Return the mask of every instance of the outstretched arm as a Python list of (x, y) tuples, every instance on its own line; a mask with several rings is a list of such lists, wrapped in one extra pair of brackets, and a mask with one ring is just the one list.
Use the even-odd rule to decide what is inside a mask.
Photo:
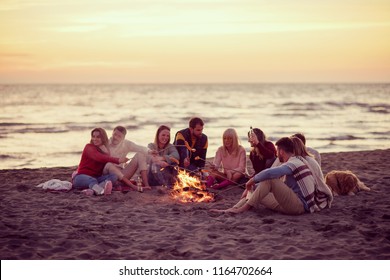
[(176, 135), (174, 143), (176, 146), (180, 159), (179, 158), (180, 164), (180, 166), (185, 166), (184, 163), (185, 159), (188, 158), (188, 151), (186, 147), (185, 146), (185, 141), (186, 141), (183, 135), (179, 132)]

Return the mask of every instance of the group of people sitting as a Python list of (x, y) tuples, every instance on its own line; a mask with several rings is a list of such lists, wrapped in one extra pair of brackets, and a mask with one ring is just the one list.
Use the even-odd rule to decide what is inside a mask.
[[(204, 166), (208, 145), (207, 135), (203, 134), (204, 121), (197, 117), (190, 119), (188, 128), (178, 131), (173, 144), (171, 144), (170, 130), (169, 126), (161, 125), (157, 130), (154, 141), (146, 147), (138, 145), (131, 141), (125, 138), (127, 133), (126, 127), (118, 126), (114, 128), (111, 138), (108, 138), (106, 131), (102, 128), (96, 128), (91, 131), (91, 140), (84, 148), (78, 168), (72, 179), (73, 187), (77, 189), (81, 189), (86, 195), (97, 195), (110, 194), (114, 185), (118, 183), (123, 184), (136, 191), (142, 192), (154, 186), (159, 186), (163, 185), (169, 187), (173, 185), (176, 177), (176, 167), (178, 166), (194, 173)], [(132, 180), (135, 173), (139, 173), (138, 184)], [(127, 157), (129, 153), (136, 153), (131, 160)]]
[[(206, 160), (208, 144), (208, 137), (203, 133), (204, 121), (197, 117), (190, 119), (188, 127), (176, 133), (173, 144), (170, 143), (170, 130), (169, 126), (161, 125), (157, 130), (154, 141), (145, 147), (136, 144), (126, 139), (126, 129), (122, 126), (115, 127), (109, 140), (104, 128), (94, 128), (91, 133), (91, 141), (84, 148), (78, 168), (73, 180), (73, 188), (81, 189), (88, 195), (97, 195), (110, 194), (114, 184), (123, 184), (136, 191), (142, 192), (154, 186), (172, 186), (175, 182), (178, 167), (191, 173), (202, 174), (207, 188), (214, 189), (225, 188), (230, 185), (245, 185), (245, 189), (238, 203), (232, 207), (225, 210), (217, 209), (211, 210), (220, 213), (241, 213), (253, 207), (263, 206), (286, 214), (294, 214), (311, 213), (330, 206), (333, 199), (332, 192), (325, 183), (321, 167), (321, 159), (319, 153), (311, 148), (310, 153), (305, 145), (305, 137), (301, 134), (281, 138), (276, 142), (276, 146), (268, 140), (262, 130), (255, 128), (248, 131), (248, 142), (252, 145), (249, 157), (254, 170), (254, 174), (249, 175), (247, 169), (246, 149), (239, 143), (239, 139), (235, 129), (231, 128), (225, 130), (222, 137), (223, 146), (219, 147), (212, 162)], [(131, 180), (137, 170), (140, 175), (138, 185)], [(129, 161), (127, 155), (131, 152), (136, 152), (135, 156)]]

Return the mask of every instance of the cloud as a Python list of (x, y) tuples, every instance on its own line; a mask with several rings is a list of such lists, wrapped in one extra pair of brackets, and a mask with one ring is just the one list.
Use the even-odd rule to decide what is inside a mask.
[(0, 11), (10, 11), (27, 9), (32, 7), (41, 6), (54, 6), (58, 4), (54, 1), (48, 0), (21, 0), (17, 1), (13, 0), (1, 0), (0, 5)]
[(0, 53), (0, 58), (20, 58), (31, 57), (31, 54), (25, 53)]
[(22, 64), (31, 65), (34, 61), (34, 57), (32, 54), (24, 53), (14, 53), (10, 52), (12, 53), (0, 53), (0, 63), (3, 64), (10, 64), (8, 65), (16, 64), (20, 65)]
[(65, 33), (83, 33), (101, 30), (105, 28), (106, 26), (107, 25), (97, 24), (90, 24), (88, 25), (72, 25), (60, 27), (46, 28), (42, 28), (43, 30), (47, 30), (56, 32)]
[[(278, 1), (231, 0), (227, 1), (217, 0), (188, 1), (180, 0), (157, 0), (153, 1), (135, 0), (130, 1), (122, 0), (79, 1), (39, 0), (0, 0), (0, 10), (9, 9), (18, 9), (40, 6), (54, 6), (57, 8), (50, 8), (50, 12), (35, 17), (32, 26), (41, 21), (41, 30), (63, 33), (77, 33), (98, 32), (105, 29), (110, 30), (110, 35), (123, 37), (146, 36), (181, 36), (225, 34), (246, 34), (280, 32), (293, 32), (317, 30), (333, 30), (367, 28), (389, 26), (388, 19), (374, 19), (364, 13), (360, 14), (359, 9), (341, 13), (346, 4), (342, 3), (336, 4), (333, 0), (326, 4), (309, 3), (305, 1), (289, 4)], [(29, 27), (29, 18), (21, 17), (20, 21)], [(378, 8), (377, 2), (374, 6)]]
[(40, 70), (66, 69), (67, 68), (109, 68), (116, 69), (121, 68), (130, 69), (150, 67), (152, 64), (140, 61), (108, 61), (103, 60), (89, 61), (74, 60), (72, 61), (57, 62), (47, 63), (42, 66)]
[(156, 24), (153, 28), (152, 25), (139, 29), (135, 27), (129, 27), (122, 30), (122, 37), (147, 36), (183, 36), (214, 35), (250, 34), (271, 33), (294, 32), (298, 32), (336, 30), (348, 30), (368, 28), (390, 27), (390, 22), (297, 22), (247, 21), (228, 21), (224, 22), (212, 21), (213, 22), (191, 23), (182, 22), (170, 23), (166, 23)]
[(5, 69), (8, 71), (13, 71), (18, 70), (33, 69), (37, 66), (37, 62), (34, 56), (34, 55), (27, 53), (8, 52), (2, 53), (0, 53), (0, 70), (4, 70)]

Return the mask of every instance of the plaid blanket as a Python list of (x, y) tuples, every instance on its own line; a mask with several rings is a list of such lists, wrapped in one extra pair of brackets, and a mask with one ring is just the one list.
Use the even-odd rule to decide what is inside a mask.
[(310, 169), (307, 161), (302, 157), (299, 156), (295, 157), (291, 157), (286, 164), (292, 171), (293, 175), (296, 180), (307, 203), (310, 213), (321, 210), (326, 207), (330, 207), (329, 196), (330, 195), (320, 190), (315, 177)]

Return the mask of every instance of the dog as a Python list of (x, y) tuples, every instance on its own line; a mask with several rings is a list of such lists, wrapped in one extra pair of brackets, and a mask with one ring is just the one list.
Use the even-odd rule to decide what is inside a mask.
[(325, 179), (326, 184), (330, 187), (334, 195), (354, 195), (360, 191), (370, 191), (370, 188), (365, 185), (365, 184), (361, 182), (355, 174), (349, 170), (343, 171), (333, 170), (326, 174)]

